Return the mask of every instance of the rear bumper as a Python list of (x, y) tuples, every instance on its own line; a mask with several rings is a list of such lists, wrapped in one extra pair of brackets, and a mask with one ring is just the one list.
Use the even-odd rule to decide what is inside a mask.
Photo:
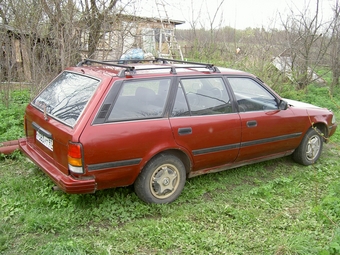
[(18, 140), (12, 140), (14, 141), (10, 141), (2, 142), (0, 144), (0, 154), (2, 153), (6, 155), (13, 153), (15, 150), (19, 149)]
[(46, 159), (42, 156), (28, 144), (26, 138), (20, 138), (19, 141), (19, 147), (22, 152), (26, 155), (47, 174), (58, 187), (66, 193), (74, 194), (91, 193), (95, 193), (97, 185), (95, 181), (94, 177), (86, 177), (86, 179), (80, 179), (73, 177), (69, 175), (66, 175), (59, 171), (59, 169), (52, 164)]

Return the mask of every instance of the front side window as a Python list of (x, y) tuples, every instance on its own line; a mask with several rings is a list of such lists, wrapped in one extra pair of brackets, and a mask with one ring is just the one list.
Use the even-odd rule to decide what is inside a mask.
[(179, 85), (173, 111), (171, 116), (202, 115), (209, 115), (231, 113), (232, 109), (229, 96), (227, 92), (222, 78), (197, 78), (193, 79), (182, 79)]
[(151, 79), (147, 80), (127, 81), (123, 83), (118, 96), (114, 104), (107, 120), (108, 121), (112, 121), (133, 120), (138, 119), (157, 118), (162, 117), (165, 108), (165, 104), (167, 99), (170, 86), (170, 79)]
[(91, 97), (98, 86), (100, 82), (99, 80), (86, 76), (70, 72), (63, 72), (33, 100), (32, 104), (49, 115), (59, 120), (72, 127), (74, 126), (88, 101)]
[(249, 78), (243, 77), (235, 77), (231, 78), (227, 78), (235, 94), (239, 109), (240, 112), (258, 111), (269, 110), (277, 110), (278, 106), (276, 98), (267, 90), (257, 82)]

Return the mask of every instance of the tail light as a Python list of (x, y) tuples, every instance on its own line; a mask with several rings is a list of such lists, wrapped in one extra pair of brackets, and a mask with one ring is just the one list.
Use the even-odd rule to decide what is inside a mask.
[(84, 172), (83, 162), (82, 151), (82, 145), (79, 143), (73, 143), (69, 142), (68, 151), (68, 162), (69, 170), (72, 172), (79, 174), (83, 174)]

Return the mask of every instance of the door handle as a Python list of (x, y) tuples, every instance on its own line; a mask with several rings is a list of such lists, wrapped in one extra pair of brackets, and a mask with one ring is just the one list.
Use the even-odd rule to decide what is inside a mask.
[(250, 120), (252, 121), (247, 121), (247, 127), (250, 127), (248, 128), (252, 127), (256, 127), (257, 125), (257, 121), (255, 120)]
[(187, 127), (185, 128), (179, 128), (178, 130), (178, 134), (181, 135), (187, 135), (192, 134), (192, 129), (191, 127)]

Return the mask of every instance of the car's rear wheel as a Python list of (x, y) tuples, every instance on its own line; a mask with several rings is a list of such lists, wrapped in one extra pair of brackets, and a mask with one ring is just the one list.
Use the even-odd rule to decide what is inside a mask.
[(161, 154), (153, 159), (145, 166), (140, 174), (136, 180), (134, 185), (135, 191), (138, 197), (142, 200), (148, 203), (155, 203), (160, 204), (165, 203), (169, 203), (175, 200), (181, 193), (185, 184), (186, 178), (186, 173), (184, 165), (180, 159), (175, 156), (167, 154)]
[(323, 146), (323, 139), (321, 135), (321, 132), (316, 128), (310, 128), (306, 133), (299, 146), (294, 152), (293, 155), (293, 159), (297, 162), (303, 165), (310, 165), (316, 162), (319, 158), (321, 154)]

